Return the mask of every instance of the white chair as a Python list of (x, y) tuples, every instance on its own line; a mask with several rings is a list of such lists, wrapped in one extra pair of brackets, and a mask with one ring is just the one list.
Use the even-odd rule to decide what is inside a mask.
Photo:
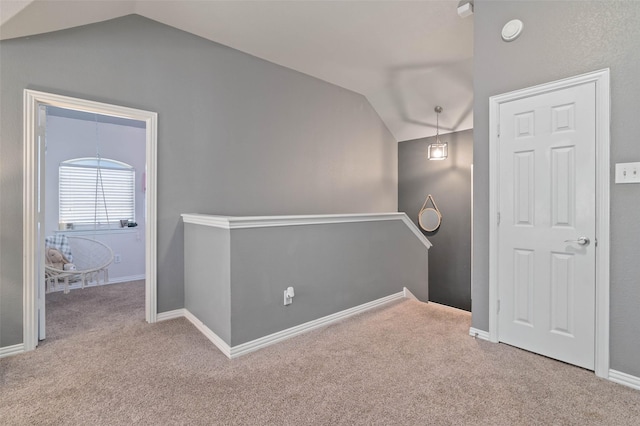
[(109, 282), (108, 273), (108, 267), (113, 261), (113, 253), (110, 247), (99, 241), (83, 237), (68, 236), (67, 238), (70, 251), (73, 255), (72, 262), (76, 268), (75, 270), (63, 270), (54, 268), (52, 265), (45, 265), (45, 272), (47, 292), (55, 291), (62, 280), (64, 284), (64, 293), (69, 293), (69, 282), (74, 282), (81, 281), (81, 287), (83, 288), (89, 283), (95, 281), (96, 284), (100, 284), (100, 277), (102, 274), (103, 284)]

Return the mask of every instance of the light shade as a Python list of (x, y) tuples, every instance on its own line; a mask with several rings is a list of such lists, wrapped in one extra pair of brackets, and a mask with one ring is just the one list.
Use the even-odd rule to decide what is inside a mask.
[(429, 145), (428, 148), (428, 160), (443, 160), (447, 158), (448, 154), (448, 147), (446, 142), (442, 143), (439, 138), (439, 115), (443, 110), (442, 106), (437, 106), (433, 109), (436, 113), (437, 122), (436, 120), (436, 142)]
[(428, 146), (428, 160), (443, 160), (447, 158), (448, 154), (448, 146), (446, 142), (442, 144), (439, 140), (435, 143), (433, 143)]

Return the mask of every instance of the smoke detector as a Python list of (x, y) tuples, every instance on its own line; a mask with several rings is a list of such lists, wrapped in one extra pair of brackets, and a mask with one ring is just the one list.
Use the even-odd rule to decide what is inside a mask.
[(517, 18), (506, 23), (503, 28), (501, 34), (502, 38), (505, 42), (509, 42), (513, 41), (519, 37), (523, 29), (523, 25), (522, 21), (518, 20)]

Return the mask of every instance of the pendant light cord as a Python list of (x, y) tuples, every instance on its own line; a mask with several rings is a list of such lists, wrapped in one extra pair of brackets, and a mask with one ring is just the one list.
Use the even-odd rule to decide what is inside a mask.
[(436, 106), (434, 110), (435, 110), (436, 114), (437, 122), (437, 130), (436, 139), (436, 143), (440, 143), (439, 136), (439, 115), (442, 111), (442, 107), (440, 106)]
[(101, 170), (101, 163), (100, 146), (99, 142), (100, 140), (100, 135), (98, 119), (98, 115), (96, 114), (94, 115), (95, 123), (95, 128), (96, 134), (95, 143), (97, 163), (96, 184), (95, 198), (94, 213), (94, 230), (97, 229), (98, 219), (98, 195), (100, 190), (102, 197), (107, 225), (109, 228), (110, 226), (109, 217), (105, 193), (103, 180)]

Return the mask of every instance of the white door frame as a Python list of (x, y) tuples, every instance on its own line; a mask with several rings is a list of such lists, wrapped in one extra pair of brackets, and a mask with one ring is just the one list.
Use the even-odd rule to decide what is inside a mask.
[(38, 128), (38, 106), (43, 105), (52, 106), (142, 121), (146, 122), (146, 185), (145, 200), (147, 209), (145, 247), (145, 316), (147, 322), (154, 323), (157, 319), (157, 282), (156, 275), (157, 255), (156, 236), (157, 232), (156, 211), (157, 189), (156, 184), (157, 154), (157, 113), (32, 90), (24, 89), (24, 100), (23, 139), (24, 143), (23, 162), (23, 333), (24, 351), (34, 350), (38, 343), (37, 299), (38, 267), (37, 263), (39, 246), (37, 235), (38, 217), (37, 213), (38, 199), (38, 159), (39, 151), (37, 142)]
[(500, 170), (499, 157), (499, 118), (500, 104), (594, 81), (596, 89), (596, 199), (594, 207), (596, 214), (596, 266), (595, 277), (596, 281), (595, 332), (595, 374), (600, 377), (609, 378), (609, 302), (610, 298), (609, 267), (610, 234), (609, 229), (610, 181), (610, 73), (609, 68), (593, 72), (532, 87), (490, 97), (490, 215), (489, 258), (490, 262), (489, 277), (489, 341), (499, 342), (498, 317), (498, 297), (499, 293), (498, 266), (499, 174)]

